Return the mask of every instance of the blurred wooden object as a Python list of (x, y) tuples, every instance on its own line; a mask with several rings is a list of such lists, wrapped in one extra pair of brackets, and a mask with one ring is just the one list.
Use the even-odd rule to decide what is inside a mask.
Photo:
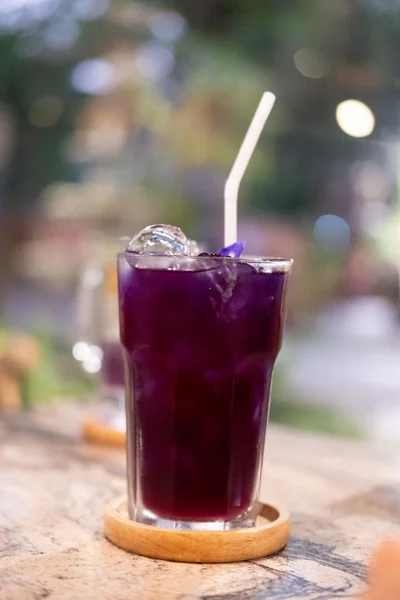
[(15, 376), (10, 374), (6, 368), (1, 363), (1, 358), (0, 360), (0, 410), (12, 411), (19, 410), (22, 405), (22, 399), (19, 380)]
[(100, 419), (93, 418), (84, 420), (82, 430), (84, 439), (91, 443), (107, 446), (112, 446), (125, 449), (126, 443), (126, 434), (111, 427), (105, 424)]
[(25, 379), (33, 369), (38, 366), (40, 359), (40, 352), (39, 345), (33, 337), (27, 334), (21, 333), (13, 333), (7, 339), (3, 351), (0, 356), (0, 410), (12, 411), (19, 410), (23, 405), (22, 387)]
[(200, 563), (222, 563), (261, 558), (275, 553), (282, 549), (287, 543), (290, 531), (290, 518), (288, 513), (284, 510), (268, 504), (260, 504), (260, 511), (256, 526), (251, 528), (220, 531), (194, 531), (167, 529), (142, 524), (130, 520), (128, 513), (126, 496), (110, 502), (107, 507), (105, 515), (105, 535), (116, 546), (124, 550), (152, 558), (174, 561)]
[(388, 539), (379, 545), (373, 559), (369, 575), (370, 590), (358, 599), (360, 600), (400, 600), (400, 542), (395, 540)]

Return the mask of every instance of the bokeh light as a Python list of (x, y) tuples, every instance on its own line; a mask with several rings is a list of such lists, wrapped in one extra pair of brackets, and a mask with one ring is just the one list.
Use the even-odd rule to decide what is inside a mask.
[(337, 107), (336, 112), (336, 119), (339, 126), (347, 135), (358, 138), (368, 137), (373, 132), (375, 125), (375, 118), (371, 109), (364, 103), (354, 99), (350, 99), (340, 103)]
[(43, 33), (42, 39), (46, 47), (51, 50), (60, 51), (64, 52), (70, 50), (78, 39), (80, 31), (80, 27), (74, 20), (64, 19), (54, 24)]
[(329, 73), (330, 67), (328, 62), (322, 54), (312, 49), (302, 48), (295, 53), (293, 59), (297, 70), (305, 77), (313, 79), (319, 79), (324, 77)]
[(153, 35), (163, 42), (168, 43), (174, 42), (181, 38), (185, 34), (186, 28), (186, 20), (178, 13), (170, 11), (170, 12), (159, 13), (151, 16), (149, 20), (149, 28)]
[(91, 354), (83, 361), (82, 366), (85, 371), (90, 374), (95, 374), (97, 373), (101, 370), (102, 362), (101, 358), (93, 354)]
[(72, 353), (75, 359), (79, 361), (83, 361), (89, 356), (90, 352), (90, 347), (86, 342), (80, 341), (75, 343), (72, 349)]
[(0, 29), (11, 31), (18, 31), (39, 23), (50, 17), (56, 11), (60, 4), (60, 0), (0, 0)]
[(342, 218), (336, 215), (326, 214), (318, 218), (314, 227), (314, 237), (318, 242), (341, 247), (345, 247), (349, 244), (351, 233), (348, 223)]
[(110, 62), (104, 59), (91, 59), (80, 62), (73, 70), (71, 76), (71, 85), (78, 91), (90, 95), (105, 94), (111, 91), (115, 84), (115, 71)]
[(75, 0), (72, 4), (71, 8), (75, 17), (81, 21), (93, 21), (103, 16), (107, 11), (109, 7), (109, 0)]
[(145, 78), (152, 80), (160, 80), (168, 76), (171, 72), (174, 66), (175, 61), (173, 53), (167, 48), (158, 43), (150, 42), (139, 47), (139, 48), (136, 54), (136, 67), (138, 72)]
[(353, 166), (351, 172), (355, 189), (361, 198), (368, 201), (383, 202), (387, 199), (389, 193), (390, 187), (387, 175), (381, 166), (371, 161), (357, 161)]
[(77, 361), (81, 362), (83, 368), (87, 373), (94, 374), (101, 370), (102, 363), (103, 353), (102, 349), (98, 346), (89, 344), (82, 341), (80, 341), (75, 343), (72, 349), (72, 353), (74, 357)]
[(82, 284), (85, 289), (92, 290), (98, 287), (102, 283), (103, 279), (103, 271), (98, 267), (89, 267), (85, 272), (83, 276)]

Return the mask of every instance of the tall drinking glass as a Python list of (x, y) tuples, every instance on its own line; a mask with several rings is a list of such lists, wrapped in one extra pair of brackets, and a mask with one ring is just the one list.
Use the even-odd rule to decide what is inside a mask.
[(256, 516), (265, 434), (268, 417), (272, 370), (280, 348), (285, 315), (284, 298), (291, 261), (282, 259), (164, 256), (127, 252), (118, 255), (120, 333), (125, 359), (129, 514), (134, 521), (170, 528), (216, 530), (254, 526)]

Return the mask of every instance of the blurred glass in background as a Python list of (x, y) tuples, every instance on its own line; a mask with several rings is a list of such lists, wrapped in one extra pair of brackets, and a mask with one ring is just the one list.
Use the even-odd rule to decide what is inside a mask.
[[(400, 0), (255, 0), (242, 4), (223, 0), (140, 2), (132, 0), (0, 0), (0, 316), (5, 340), (8, 330), (27, 329), (40, 341), (45, 357), (32, 392), (34, 400), (65, 396), (64, 380), (69, 379), (69, 396), (84, 397), (103, 368), (105, 339), (91, 339), (77, 309), (88, 276), (94, 289), (103, 279), (110, 249), (125, 248), (124, 238), (151, 223), (173, 223), (213, 251), (222, 244), (223, 184), (260, 97), (265, 89), (276, 92), (277, 103), (241, 186), (239, 206), (239, 233), (251, 253), (295, 258), (288, 308), (288, 335), (275, 380), (272, 419), (322, 431), (400, 438), (399, 321), (400, 205), (398, 173), (400, 164)], [(83, 343), (100, 349), (82, 360)]]

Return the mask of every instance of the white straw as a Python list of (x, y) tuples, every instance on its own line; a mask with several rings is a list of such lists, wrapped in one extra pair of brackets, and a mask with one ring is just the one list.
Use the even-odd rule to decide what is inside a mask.
[(274, 94), (270, 92), (265, 92), (262, 97), (243, 141), (235, 161), (226, 182), (224, 192), (224, 246), (228, 246), (237, 241), (237, 203), (239, 187), (243, 176), (267, 119), (273, 107), (276, 98)]

